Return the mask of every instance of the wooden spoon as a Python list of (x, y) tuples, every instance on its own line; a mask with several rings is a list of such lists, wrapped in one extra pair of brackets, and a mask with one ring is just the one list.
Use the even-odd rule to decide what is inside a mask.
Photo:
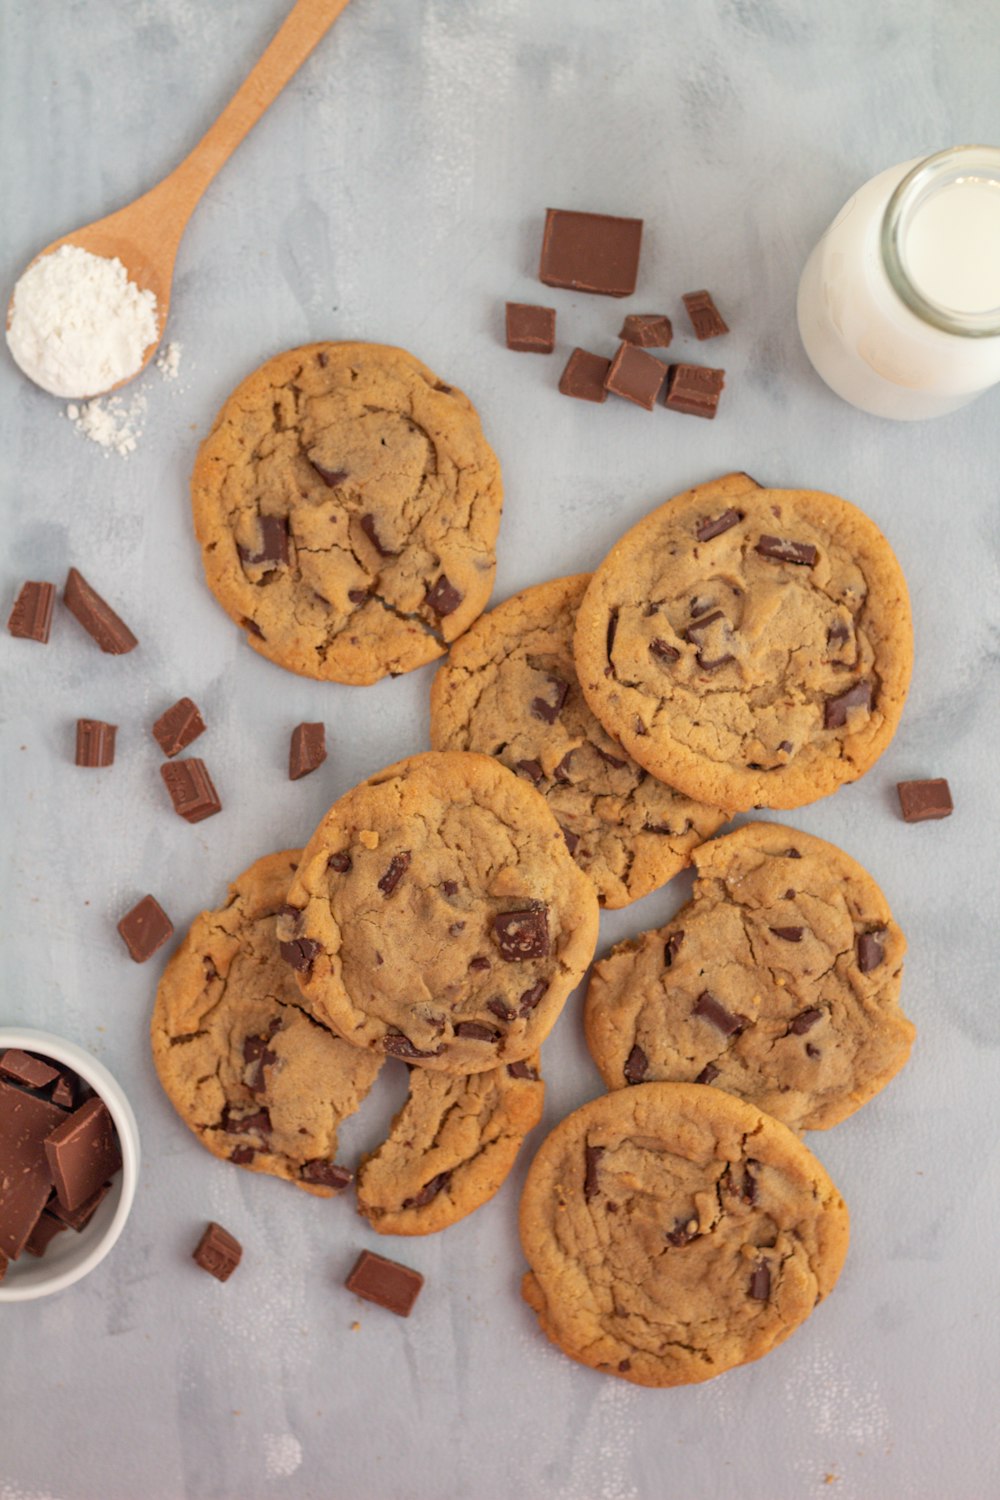
[[(226, 108), (180, 165), (151, 190), (118, 211), (55, 240), (36, 255), (30, 265), (67, 244), (122, 262), (132, 283), (156, 295), (157, 337), (145, 350), (139, 370), (109, 389), (117, 389), (147, 366), (162, 338), (169, 310), (175, 259), (185, 228), (204, 191), (239, 144), (299, 68), (347, 4), (349, 0), (297, 0), (283, 24)], [(14, 302), (10, 301), (7, 320), (9, 326)], [(77, 393), (94, 397), (106, 392)]]

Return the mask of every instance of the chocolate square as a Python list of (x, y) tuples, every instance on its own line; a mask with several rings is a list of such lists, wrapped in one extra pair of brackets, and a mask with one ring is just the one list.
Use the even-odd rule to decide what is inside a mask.
[(626, 316), (619, 335), (620, 339), (643, 348), (654, 347), (667, 348), (672, 341), (673, 333), (671, 321), (666, 315), (654, 314), (633, 314)]
[(133, 960), (138, 963), (146, 962), (172, 935), (174, 930), (171, 921), (152, 895), (147, 895), (118, 922), (118, 930)]
[(188, 697), (183, 697), (166, 710), (153, 724), (152, 732), (165, 756), (172, 758), (196, 739), (205, 729), (205, 723), (196, 704)]
[(903, 819), (908, 823), (942, 819), (951, 815), (954, 809), (948, 781), (943, 778), (907, 781), (896, 784)]
[(667, 382), (665, 405), (672, 410), (709, 419), (714, 419), (725, 382), (725, 370), (685, 364), (677, 364), (670, 367)]
[(729, 328), (719, 312), (709, 291), (703, 289), (689, 294), (684, 294), (682, 298), (696, 336), (699, 341), (721, 336), (729, 332)]
[(24, 583), (16, 599), (8, 620), (8, 631), (12, 636), (45, 644), (49, 639), (55, 594), (55, 585), (42, 581), (29, 581)]
[(636, 284), (643, 226), (643, 220), (565, 210), (547, 209), (539, 273), (540, 280), (547, 285), (608, 296), (623, 297), (633, 294)]
[(420, 1273), (365, 1249), (360, 1255), (346, 1281), (345, 1286), (356, 1295), (404, 1317), (408, 1317), (425, 1280)]
[(193, 1254), (193, 1258), (199, 1266), (221, 1282), (226, 1282), (242, 1260), (242, 1245), (220, 1225), (212, 1220), (207, 1226)]
[(619, 347), (605, 379), (606, 389), (652, 412), (667, 375), (667, 368), (665, 364), (634, 344), (623, 342)]
[(576, 347), (571, 354), (559, 382), (559, 391), (565, 395), (590, 402), (603, 403), (608, 398), (604, 383), (610, 368), (610, 360)]
[(553, 308), (507, 302), (506, 307), (506, 342), (509, 349), (518, 352), (550, 353), (554, 350), (556, 322), (556, 312)]
[(75, 762), (77, 766), (89, 768), (105, 768), (111, 766), (114, 762), (117, 725), (81, 718), (76, 725), (76, 741)]

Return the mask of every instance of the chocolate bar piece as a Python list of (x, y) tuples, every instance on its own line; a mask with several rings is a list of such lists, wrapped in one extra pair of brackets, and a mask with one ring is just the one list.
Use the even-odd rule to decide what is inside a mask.
[(0, 1080), (0, 1251), (12, 1261), (20, 1255), (50, 1196), (53, 1180), (45, 1150), (45, 1141), (52, 1131), (68, 1117), (55, 1105)]
[(54, 1237), (66, 1230), (67, 1225), (45, 1210), (37, 1221), (25, 1245), (25, 1249), (33, 1256), (40, 1257), (44, 1255)]
[(623, 297), (633, 294), (636, 284), (643, 226), (643, 220), (549, 208), (547, 211), (539, 273), (540, 280), (547, 285), (608, 296)]
[(103, 768), (114, 764), (115, 741), (117, 726), (99, 721), (81, 719), (77, 721), (75, 762), (78, 767)]
[(671, 321), (667, 316), (658, 314), (633, 314), (626, 316), (619, 334), (620, 339), (643, 348), (654, 347), (667, 348), (672, 341), (673, 331)]
[(226, 1282), (242, 1260), (242, 1246), (232, 1235), (216, 1222), (210, 1220), (193, 1254), (193, 1258), (199, 1266), (221, 1282)]
[(652, 412), (667, 375), (667, 368), (665, 364), (640, 348), (628, 342), (622, 342), (612, 362), (605, 380), (606, 389)]
[(610, 366), (610, 360), (576, 347), (572, 352), (560, 379), (558, 388), (562, 394), (579, 399), (599, 403), (605, 402), (607, 398), (605, 382)]
[(327, 756), (325, 741), (325, 725), (321, 723), (301, 723), (292, 731), (290, 747), (289, 766), (289, 779), (298, 780), (316, 770), (325, 760)]
[(0, 1075), (30, 1088), (41, 1089), (60, 1077), (59, 1070), (43, 1060), (16, 1048), (8, 1048), (0, 1057)]
[(62, 1205), (56, 1196), (46, 1206), (46, 1214), (54, 1216), (67, 1226), (77, 1232), (82, 1231), (89, 1222), (111, 1187), (111, 1182), (105, 1182), (98, 1190), (75, 1209), (69, 1210)]
[(360, 1255), (346, 1281), (345, 1286), (356, 1295), (404, 1317), (408, 1317), (424, 1283), (424, 1278), (420, 1273), (365, 1249)]
[(147, 895), (118, 922), (117, 928), (133, 960), (138, 963), (146, 962), (172, 935), (174, 930), (171, 921), (152, 895)]
[(70, 568), (64, 587), (63, 602), (105, 653), (117, 655), (129, 653), (138, 643), (137, 639), (121, 619), (75, 568)]
[(665, 405), (672, 410), (714, 420), (725, 381), (725, 370), (676, 363), (669, 368), (665, 400)]
[(903, 819), (908, 823), (942, 819), (951, 815), (954, 809), (948, 781), (943, 778), (907, 781), (896, 784)]
[(98, 1096), (93, 1096), (70, 1115), (62, 1117), (61, 1122), (45, 1139), (44, 1148), (59, 1202), (69, 1211), (76, 1210), (95, 1194), (107, 1179), (121, 1168), (121, 1153), (115, 1126), (107, 1107)]
[(196, 757), (182, 761), (172, 762), (161, 766), (161, 774), (174, 806), (174, 810), (189, 823), (195, 824), (221, 812), (222, 805), (204, 762)]
[(553, 352), (555, 340), (556, 312), (553, 308), (507, 302), (506, 307), (506, 342), (509, 349), (519, 352), (532, 352), (547, 354)]
[(8, 620), (8, 631), (12, 636), (45, 644), (49, 640), (56, 586), (44, 581), (29, 581), (24, 583), (16, 599)]
[(710, 339), (728, 333), (729, 329), (718, 310), (710, 292), (705, 289), (683, 295), (683, 301), (698, 340)]
[(165, 756), (172, 758), (196, 739), (205, 729), (205, 723), (196, 704), (188, 697), (183, 697), (164, 712), (154, 723), (152, 732)]

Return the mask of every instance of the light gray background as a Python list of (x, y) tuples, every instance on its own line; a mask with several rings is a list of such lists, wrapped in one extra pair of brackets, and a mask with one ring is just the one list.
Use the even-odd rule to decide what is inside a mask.
[[(977, 0), (572, 0), (357, 0), (210, 190), (182, 245), (169, 335), (184, 344), (180, 382), (145, 376), (149, 420), (139, 451), (125, 463), (77, 437), (57, 404), (0, 359), (3, 610), (25, 576), (61, 580), (72, 562), (111, 598), (142, 640), (126, 659), (104, 657), (63, 611), (45, 648), (3, 637), (3, 1021), (47, 1026), (94, 1049), (128, 1089), (146, 1151), (135, 1210), (117, 1252), (82, 1285), (50, 1301), (0, 1308), (0, 1497), (4, 1500), (301, 1500), (495, 1500), (772, 1499), (991, 1500), (1000, 1490), (996, 1429), (1000, 1359), (996, 1264), (998, 1228), (997, 769), (1000, 544), (998, 394), (937, 423), (892, 426), (843, 406), (812, 374), (796, 338), (793, 291), (808, 248), (853, 188), (883, 166), (960, 141), (999, 140), (997, 18)], [(657, 1394), (594, 1375), (556, 1353), (519, 1299), (515, 1209), (524, 1164), (494, 1203), (438, 1238), (380, 1244), (344, 1202), (322, 1203), (213, 1161), (170, 1113), (145, 1046), (147, 1019), (163, 956), (134, 967), (114, 931), (118, 916), (151, 889), (181, 928), (258, 854), (305, 839), (329, 802), (367, 772), (426, 744), (429, 670), (363, 691), (299, 680), (255, 656), (204, 589), (189, 519), (186, 484), (197, 444), (229, 389), (267, 355), (315, 336), (398, 341), (473, 396), (503, 465), (507, 493), (496, 594), (593, 565), (622, 530), (674, 491), (737, 467), (770, 484), (827, 488), (858, 501), (888, 532), (913, 590), (917, 654), (911, 698), (895, 743), (866, 780), (786, 820), (842, 844), (880, 879), (911, 942), (903, 997), (920, 1035), (907, 1071), (861, 1115), (812, 1142), (853, 1209), (853, 1244), (841, 1285), (805, 1328), (770, 1358), (702, 1387)], [(2, 286), (48, 239), (130, 200), (168, 170), (211, 120), (285, 13), (279, 0), (8, 0), (2, 6)], [(714, 425), (611, 401), (601, 409), (561, 398), (554, 386), (571, 345), (611, 349), (624, 310), (673, 314), (679, 352), (724, 361), (729, 383)], [(547, 204), (644, 216), (640, 292), (627, 304), (543, 290), (533, 278)], [(211, 727), (200, 743), (226, 803), (221, 817), (190, 828), (165, 803), (149, 722), (182, 692), (198, 700)], [(425, 1293), (408, 1323), (353, 1300), (340, 1283), (364, 1244), (395, 1253), (427, 1274)], [(545, 1050), (548, 1124), (600, 1089), (581, 1042), (576, 996)], [(557, 303), (559, 348), (551, 359), (512, 355), (501, 346), (505, 298)], [(909, 828), (897, 817), (896, 779), (947, 774), (957, 802), (951, 821)], [(225, 1288), (193, 1268), (190, 1248), (210, 1215), (244, 1241), (244, 1265)], [(76, 716), (105, 717), (121, 725), (115, 769), (88, 773), (71, 764)], [(296, 785), (286, 780), (287, 733), (302, 718), (326, 721), (332, 754), (321, 772)], [(685, 336), (680, 292), (711, 286), (734, 331), (705, 350)], [(602, 919), (601, 945), (666, 917), (683, 897), (678, 882), (631, 911)], [(400, 1089), (400, 1069), (346, 1135), (349, 1157), (376, 1139)]]

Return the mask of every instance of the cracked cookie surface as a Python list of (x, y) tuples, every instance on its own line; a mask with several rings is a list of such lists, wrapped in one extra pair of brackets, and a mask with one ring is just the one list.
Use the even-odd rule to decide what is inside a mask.
[(755, 822), (699, 847), (693, 858), (697, 876), (692, 900), (666, 926), (619, 945), (593, 968), (583, 1011), (587, 1044), (609, 1089), (647, 1081), (699, 1082), (738, 1095), (796, 1130), (825, 1129), (849, 1116), (889, 1082), (907, 1061), (916, 1029), (898, 1006), (905, 940), (878, 885), (859, 864), (830, 843), (781, 825)]
[(357, 1046), (447, 1072), (466, 1074), (525, 1059), (536, 1052), (592, 958), (599, 923), (595, 890), (570, 857), (557, 822), (540, 794), (491, 758), (467, 753), (428, 752), (399, 762), (354, 788), (331, 808), (307, 846), (288, 894), (288, 914), (279, 919), (278, 936), (312, 1014)]
[(261, 655), (297, 673), (351, 684), (367, 684), (414, 669), (442, 655), (484, 609), (492, 587), (502, 498), (500, 471), (471, 402), (403, 350), (365, 343), (316, 343), (278, 355), (249, 376), (226, 401), (199, 452), (191, 481), (194, 522), (209, 588)]
[(888, 745), (898, 725), (913, 668), (912, 628), (906, 582), (884, 535), (860, 510), (837, 496), (813, 491), (763, 489), (745, 474), (732, 474), (671, 499), (627, 532), (596, 571), (578, 612), (574, 647), (581, 687), (595, 715), (642, 766), (689, 796), (736, 811), (757, 807), (790, 808), (812, 802), (864, 774)]
[(494, 1196), (508, 1176), (525, 1136), (541, 1119), (545, 1090), (536, 1057), (466, 1076), (451, 1075), (412, 1068), (409, 1095), (382, 1145), (363, 1160), (357, 1174), (357, 1207), (378, 1233), (400, 1235), (421, 1235), (440, 1231), (468, 1215)]
[(800, 1326), (836, 1283), (846, 1255), (849, 1232), (847, 1208), (823, 1167), (788, 1129), (737, 1098), (694, 1085), (646, 1084), (595, 1099), (570, 1115), (547, 1137), (530, 1167), (520, 1207), (520, 1234), (529, 1266), (521, 1288), (547, 1336), (573, 1359), (636, 1384), (661, 1387), (699, 1382), (764, 1355)]
[(493, 755), (544, 794), (562, 829), (570, 852), (595, 885), (602, 906), (621, 908), (666, 882), (689, 862), (692, 849), (719, 828), (728, 815), (683, 796), (648, 774), (607, 733), (587, 706), (577, 679), (571, 644), (576, 612), (589, 581), (589, 574), (549, 581), (519, 593), (479, 619), (454, 647), (436, 675), (431, 694), (431, 741), (437, 750), (468, 750)]
[(283, 1178), (312, 1194), (328, 1196), (344, 1187), (352, 1175), (335, 1164), (338, 1126), (359, 1107), (379, 1071), (380, 1059), (345, 1043), (306, 1014), (293, 975), (279, 953), (274, 923), (300, 856), (297, 850), (265, 855), (233, 882), (223, 907), (200, 914), (167, 966), (158, 988), (151, 1024), (152, 1055), (162, 1085), (179, 1116), (214, 1155), (253, 1170)]

